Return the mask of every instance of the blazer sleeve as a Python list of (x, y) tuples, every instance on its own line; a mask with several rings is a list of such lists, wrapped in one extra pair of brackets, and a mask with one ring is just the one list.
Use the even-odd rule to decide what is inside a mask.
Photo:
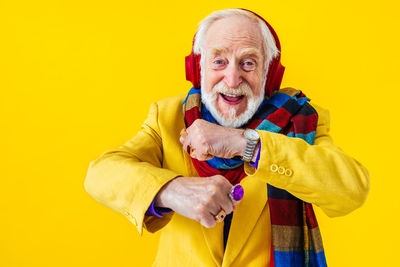
[(158, 108), (157, 103), (152, 103), (148, 116), (137, 135), (119, 148), (106, 151), (98, 158), (90, 163), (84, 185), (87, 192), (96, 200), (102, 204), (120, 213), (130, 220), (136, 227), (141, 236), (144, 228), (150, 232), (155, 232), (167, 224), (174, 213), (165, 214), (161, 219), (155, 216), (145, 216), (146, 211), (152, 202), (159, 190), (168, 182), (174, 178), (181, 176), (180, 174), (162, 167), (162, 141), (158, 121)]
[(285, 190), (300, 199), (320, 207), (330, 217), (346, 215), (362, 205), (366, 198), (369, 190), (369, 174), (366, 168), (359, 162), (343, 152), (340, 148), (334, 145), (329, 133), (330, 124), (329, 111), (313, 105), (319, 116), (314, 145), (310, 145), (302, 139), (289, 137), (281, 134), (259, 130), (261, 146), (260, 158), (257, 170), (245, 162), (245, 171), (247, 175), (256, 177), (274, 186)]

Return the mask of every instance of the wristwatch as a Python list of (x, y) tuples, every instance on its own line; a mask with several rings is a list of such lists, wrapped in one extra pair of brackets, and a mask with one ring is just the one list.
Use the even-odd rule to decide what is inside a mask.
[(241, 159), (244, 161), (249, 162), (250, 162), (253, 156), (255, 148), (260, 138), (260, 137), (259, 133), (255, 130), (251, 129), (246, 129), (243, 133), (243, 134), (247, 140), (245, 152)]

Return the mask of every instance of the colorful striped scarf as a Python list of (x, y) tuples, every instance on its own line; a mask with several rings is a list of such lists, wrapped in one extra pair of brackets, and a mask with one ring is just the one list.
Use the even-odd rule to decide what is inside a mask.
[[(270, 267), (318, 267), (327, 266), (321, 236), (312, 205), (301, 200), (286, 191), (267, 184), (268, 190), (268, 198), (271, 220), (271, 250)], [(264, 99), (251, 121), (242, 128), (251, 128), (283, 134), (289, 137), (301, 138), (309, 144), (313, 146), (318, 119), (318, 115), (308, 102), (309, 100), (302, 92), (291, 88), (282, 88), (269, 99)], [(238, 183), (246, 176), (242, 161), (214, 157), (212, 160), (202, 161), (192, 158), (194, 166), (201, 177), (207, 177), (218, 174), (222, 175), (230, 181), (233, 185)], [(210, 113), (201, 102), (200, 89), (191, 88), (183, 104), (183, 109), (186, 127), (190, 126), (196, 119), (204, 119), (213, 123), (217, 123)]]

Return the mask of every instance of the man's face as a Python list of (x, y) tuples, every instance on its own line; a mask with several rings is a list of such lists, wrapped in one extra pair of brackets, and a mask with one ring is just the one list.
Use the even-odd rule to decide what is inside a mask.
[(205, 52), (204, 67), (202, 79), (202, 98), (203, 102), (213, 115), (222, 125), (230, 127), (238, 127), (245, 123), (253, 116), (264, 97), (264, 90), (262, 89), (264, 61), (262, 43), (262, 36), (258, 24), (248, 18), (240, 16), (234, 16), (219, 20), (213, 23), (208, 30), (205, 37)]

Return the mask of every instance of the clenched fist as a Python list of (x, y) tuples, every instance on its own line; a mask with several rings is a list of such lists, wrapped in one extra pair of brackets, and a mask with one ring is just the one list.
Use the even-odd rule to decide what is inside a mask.
[(214, 156), (222, 158), (232, 158), (235, 156), (243, 156), (246, 146), (246, 139), (243, 135), (244, 130), (220, 126), (206, 121), (202, 119), (198, 119), (193, 122), (191, 126), (181, 132), (180, 142), (182, 143), (185, 149), (190, 155), (192, 157), (202, 161), (208, 160), (214, 157)]
[(237, 202), (233, 202), (229, 197), (230, 192), (232, 185), (226, 178), (220, 175), (216, 175), (211, 177), (177, 177), (166, 184), (159, 192), (156, 197), (155, 206), (169, 208), (186, 217), (190, 218), (199, 222), (204, 226), (208, 228), (215, 226), (216, 222), (215, 215), (217, 215), (222, 207), (226, 214), (230, 214), (236, 207)]

